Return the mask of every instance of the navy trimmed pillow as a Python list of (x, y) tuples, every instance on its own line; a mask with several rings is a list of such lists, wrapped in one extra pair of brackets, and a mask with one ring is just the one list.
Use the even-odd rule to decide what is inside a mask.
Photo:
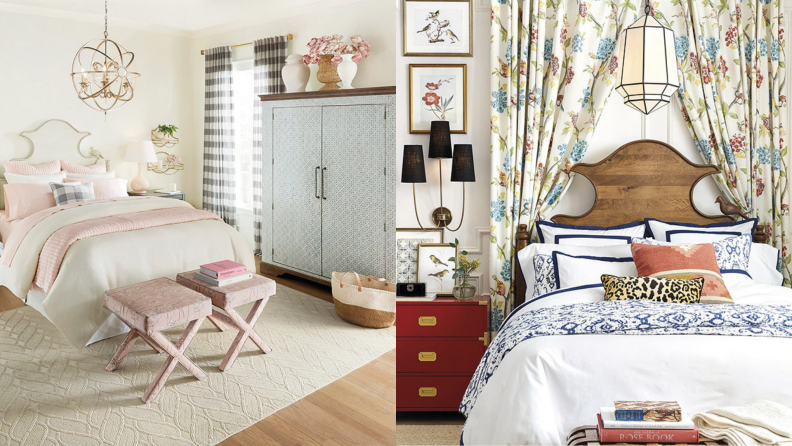
[(49, 183), (52, 190), (56, 206), (57, 206), (91, 200), (95, 199), (93, 183), (54, 183)]
[(600, 246), (624, 244), (630, 244), (633, 237), (644, 237), (646, 229), (643, 222), (630, 223), (613, 227), (579, 226), (562, 224), (546, 221), (538, 221), (536, 225), (537, 233), (541, 243), (546, 243), (564, 245), (591, 246)]
[(758, 221), (757, 217), (736, 222), (716, 223), (705, 225), (700, 225), (685, 223), (666, 222), (651, 218), (646, 218), (644, 221), (649, 237), (653, 238), (660, 241), (684, 244), (709, 243), (731, 237), (743, 235), (752, 235)]

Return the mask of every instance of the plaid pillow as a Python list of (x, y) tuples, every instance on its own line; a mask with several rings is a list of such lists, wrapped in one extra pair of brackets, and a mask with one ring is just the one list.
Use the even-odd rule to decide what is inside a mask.
[(85, 201), (94, 200), (95, 198), (93, 183), (53, 183), (49, 183), (53, 193), (56, 206)]

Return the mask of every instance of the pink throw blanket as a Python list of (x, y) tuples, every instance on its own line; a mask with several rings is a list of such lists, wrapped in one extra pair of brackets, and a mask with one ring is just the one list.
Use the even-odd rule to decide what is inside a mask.
[(57, 276), (64, 257), (67, 251), (72, 244), (82, 239), (106, 234), (131, 231), (167, 225), (184, 223), (202, 220), (222, 220), (216, 215), (207, 211), (178, 207), (116, 215), (108, 217), (84, 221), (66, 226), (54, 232), (47, 240), (40, 254), (35, 278), (34, 285), (45, 293), (49, 291)]

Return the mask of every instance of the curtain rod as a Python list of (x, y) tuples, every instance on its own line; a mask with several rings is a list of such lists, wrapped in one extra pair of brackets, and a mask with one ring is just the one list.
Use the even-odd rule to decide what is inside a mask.
[[(248, 42), (250, 43), (246, 43), (234, 45), (229, 48), (237, 48), (252, 45), (255, 43), (253, 42)], [(286, 39), (287, 37), (287, 41), (289, 41), (293, 40), (293, 34), (287, 34)], [(204, 50), (201, 50), (201, 55), (204, 55)]]

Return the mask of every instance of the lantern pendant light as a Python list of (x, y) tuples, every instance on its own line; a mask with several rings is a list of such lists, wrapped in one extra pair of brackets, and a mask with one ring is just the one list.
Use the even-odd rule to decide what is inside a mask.
[(80, 100), (92, 108), (106, 114), (123, 106), (133, 98), (136, 84), (136, 78), (141, 75), (135, 71), (134, 54), (112, 40), (108, 39), (107, 22), (107, 0), (105, 0), (104, 38), (90, 41), (81, 47), (74, 59), (71, 75), (74, 87)]
[(665, 27), (650, 14), (651, 10), (648, 0), (646, 0), (645, 15), (622, 31), (619, 54), (621, 59), (621, 64), (617, 79), (616, 89), (624, 99), (625, 104), (647, 115), (669, 103), (672, 95), (679, 87), (678, 66), (675, 51), (674, 32), (670, 29)]

